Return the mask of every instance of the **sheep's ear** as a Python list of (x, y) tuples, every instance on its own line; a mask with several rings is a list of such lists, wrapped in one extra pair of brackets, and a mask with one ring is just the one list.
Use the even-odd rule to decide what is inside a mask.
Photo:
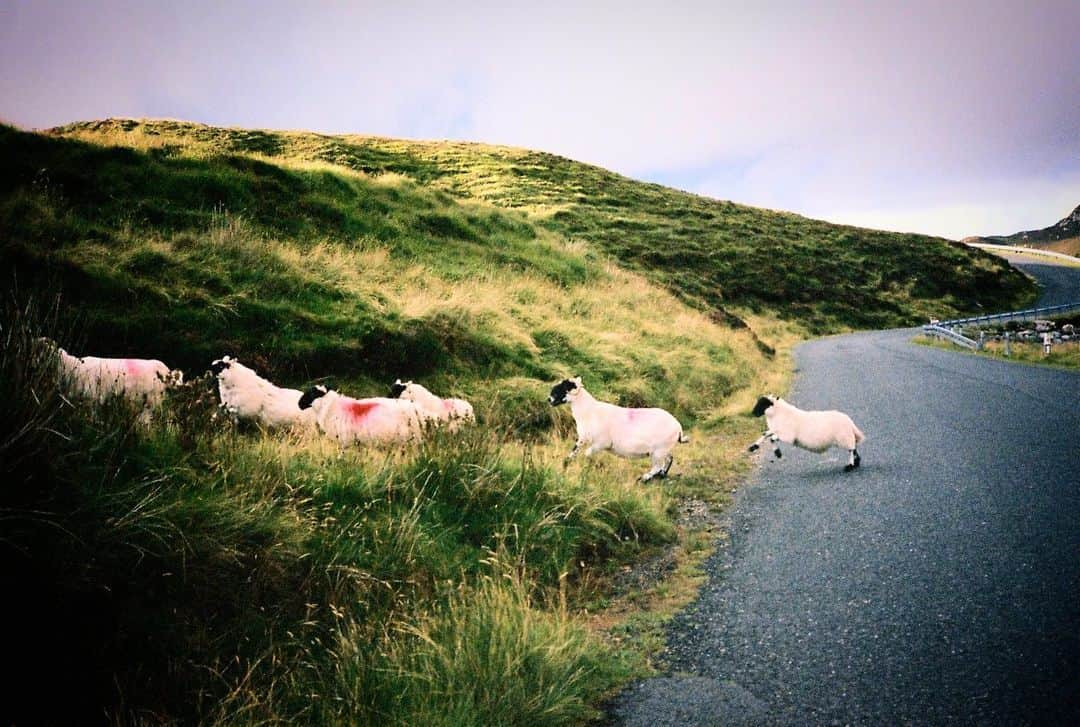
[(583, 386), (582, 382), (582, 378), (580, 376), (576, 376), (571, 379), (573, 383), (579, 387)]

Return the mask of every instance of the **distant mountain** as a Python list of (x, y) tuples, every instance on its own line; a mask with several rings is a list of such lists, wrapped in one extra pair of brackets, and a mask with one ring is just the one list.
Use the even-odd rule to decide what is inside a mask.
[(964, 238), (964, 242), (980, 242), (994, 244), (1005, 244), (1032, 247), (1051, 250), (1073, 255), (1080, 255), (1080, 204), (1071, 213), (1053, 225), (1039, 230), (1024, 231), (1005, 236), (972, 237)]

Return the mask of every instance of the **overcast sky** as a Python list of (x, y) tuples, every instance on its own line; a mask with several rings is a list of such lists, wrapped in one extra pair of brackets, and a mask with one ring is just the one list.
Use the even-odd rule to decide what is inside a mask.
[(1080, 0), (849, 2), (603, 2), (548, 0), (480, 2), (157, 2), (69, 2), (0, 0), (0, 119), (26, 129), (107, 117), (169, 117), (218, 125), (492, 142), (550, 151), (632, 176), (715, 197), (839, 222), (958, 238), (974, 234), (1004, 234), (1051, 225), (1080, 203)]

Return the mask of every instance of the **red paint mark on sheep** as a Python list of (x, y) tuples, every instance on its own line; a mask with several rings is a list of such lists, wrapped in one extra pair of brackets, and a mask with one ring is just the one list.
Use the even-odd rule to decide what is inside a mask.
[(353, 421), (358, 422), (363, 420), (373, 409), (377, 408), (378, 404), (374, 402), (360, 401), (353, 401), (344, 403), (344, 408)]
[(136, 359), (124, 359), (124, 368), (128, 376), (138, 376), (143, 368), (143, 362)]

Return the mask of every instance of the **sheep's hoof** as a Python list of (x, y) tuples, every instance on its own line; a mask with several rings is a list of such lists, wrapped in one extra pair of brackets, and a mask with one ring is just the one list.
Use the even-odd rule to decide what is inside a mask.
[(854, 464), (849, 464), (844, 467), (844, 472), (848, 472), (853, 471), (858, 466)]
[(759, 445), (757, 444), (753, 444), (749, 446), (748, 450), (749, 452), (753, 452), (759, 449)]
[(775, 450), (774, 451), (775, 457), (778, 459), (782, 458), (782, 454), (781, 450), (777, 449)]

